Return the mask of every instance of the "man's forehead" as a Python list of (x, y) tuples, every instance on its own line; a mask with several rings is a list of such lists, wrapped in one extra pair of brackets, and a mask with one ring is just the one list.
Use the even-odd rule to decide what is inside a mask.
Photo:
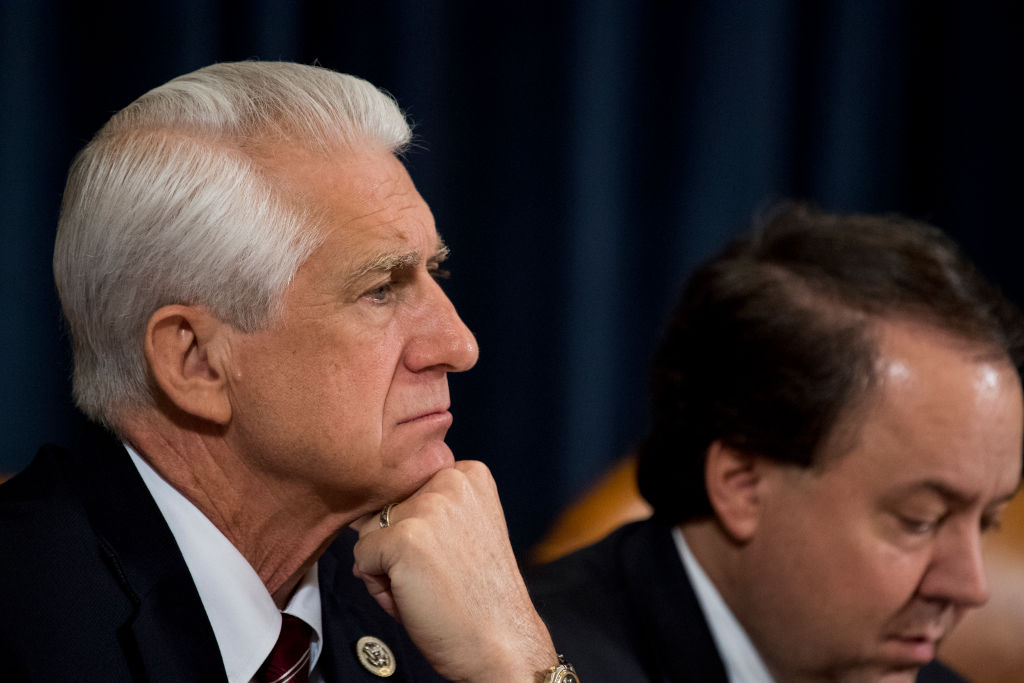
[[(957, 480), (947, 480), (929, 477), (925, 477), (918, 480), (909, 481), (900, 486), (894, 486), (891, 495), (894, 500), (904, 500), (921, 493), (931, 494), (952, 504), (960, 506), (968, 506), (979, 501), (977, 492), (964, 487)], [(986, 506), (996, 506), (1005, 504), (1015, 497), (1020, 489), (1021, 483), (1020, 477), (1008, 481), (1004, 489), (995, 491), (990, 499), (980, 500)]]
[(403, 163), (391, 151), (371, 146), (347, 147), (328, 154), (316, 153), (276, 145), (259, 161), (263, 169), (284, 192), (285, 197), (296, 203), (301, 211), (329, 230), (352, 223), (383, 224), (402, 220), (402, 214), (427, 208), (417, 191)]

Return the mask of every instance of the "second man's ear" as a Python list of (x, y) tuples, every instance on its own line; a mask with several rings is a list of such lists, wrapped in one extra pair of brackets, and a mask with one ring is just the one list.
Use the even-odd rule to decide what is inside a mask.
[(231, 327), (204, 309), (196, 306), (170, 305), (159, 308), (148, 320), (145, 338), (145, 355), (153, 380), (170, 402), (183, 412), (199, 419), (225, 426), (231, 419), (231, 404), (228, 390), (227, 345), (225, 337)]
[(756, 531), (760, 519), (763, 502), (764, 459), (725, 444), (719, 440), (710, 445), (707, 452), (705, 468), (705, 485), (711, 503), (719, 522), (727, 534), (737, 543), (744, 543), (750, 540)]

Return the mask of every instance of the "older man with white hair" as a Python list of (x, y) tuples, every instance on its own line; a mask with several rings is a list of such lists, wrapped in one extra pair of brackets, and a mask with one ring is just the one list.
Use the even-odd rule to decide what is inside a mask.
[(455, 460), (444, 439), (451, 422), (447, 375), (475, 365), (477, 344), (437, 282), (448, 251), (398, 155), (410, 140), (410, 127), (393, 100), (359, 78), (292, 63), (245, 62), (210, 66), (153, 89), (113, 117), (76, 158), (68, 179), (54, 255), (54, 272), (74, 346), (74, 395), (82, 411), (109, 430), (71, 450), (45, 446), (27, 470), (0, 489), (0, 678), (7, 680), (141, 681), (430, 680), (512, 681), (574, 680), (530, 602), (511, 549), (496, 488), (485, 465)]

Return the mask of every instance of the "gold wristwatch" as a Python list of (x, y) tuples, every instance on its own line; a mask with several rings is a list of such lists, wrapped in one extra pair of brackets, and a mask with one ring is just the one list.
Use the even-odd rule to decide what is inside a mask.
[(559, 664), (548, 669), (546, 677), (543, 679), (544, 683), (581, 683), (580, 679), (577, 674), (572, 664), (570, 664), (562, 654), (558, 654), (558, 658)]

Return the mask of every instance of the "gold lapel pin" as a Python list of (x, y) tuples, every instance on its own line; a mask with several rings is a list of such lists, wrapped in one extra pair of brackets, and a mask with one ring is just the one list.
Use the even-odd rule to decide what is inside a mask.
[(396, 663), (393, 654), (386, 644), (378, 638), (371, 636), (364, 636), (356, 642), (356, 653), (362, 665), (373, 674), (380, 677), (389, 677), (395, 673)]

